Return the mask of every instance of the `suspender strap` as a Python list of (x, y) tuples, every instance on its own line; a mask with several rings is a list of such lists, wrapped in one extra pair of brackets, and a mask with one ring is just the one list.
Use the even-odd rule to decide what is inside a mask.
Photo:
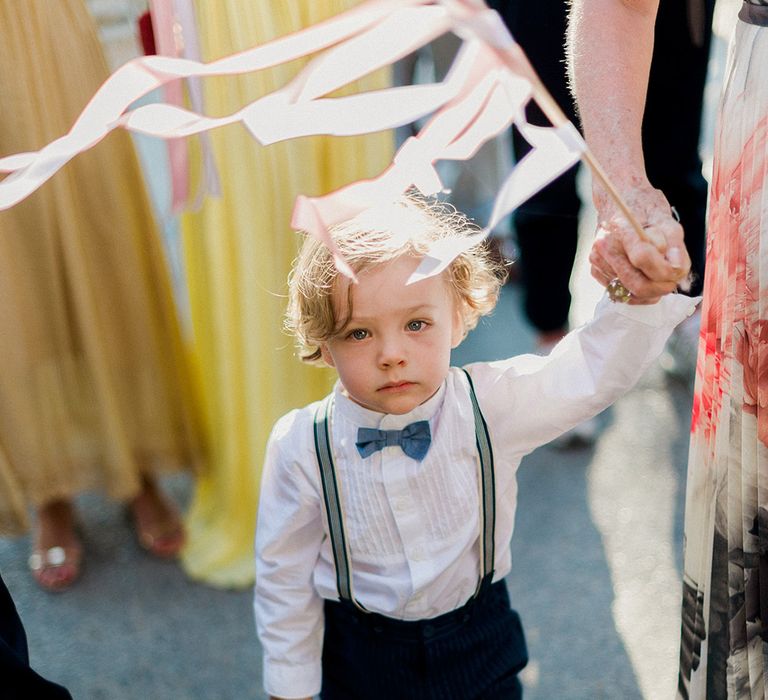
[(495, 553), (495, 506), (496, 502), (495, 493), (494, 460), (487, 424), (481, 411), (477, 399), (472, 380), (466, 369), (462, 368), (468, 382), (474, 417), (476, 441), (480, 463), (480, 493), (482, 524), (482, 530), (480, 540), (480, 586), (487, 575), (491, 580), (494, 569)]
[(337, 588), (340, 599), (354, 601), (352, 594), (351, 575), (347, 542), (343, 523), (338, 483), (331, 450), (330, 419), (333, 403), (333, 393), (320, 403), (315, 414), (314, 427), (315, 447), (319, 465), (325, 505), (336, 572)]
[[(331, 448), (330, 420), (333, 406), (333, 395), (331, 394), (319, 404), (315, 413), (314, 424), (315, 448), (319, 466), (330, 537), (336, 572), (337, 588), (340, 600), (350, 601), (361, 610), (366, 610), (353, 596), (349, 550), (344, 527), (338, 481)], [(479, 477), (481, 520), (480, 547), (480, 573), (474, 597), (481, 591), (482, 586), (490, 584), (493, 575), (495, 554), (495, 487), (493, 454), (486, 422), (479, 407), (471, 377), (467, 371), (463, 370), (467, 378), (474, 418), (476, 441), (480, 464)]]
[(768, 26), (768, 6), (764, 5), (754, 4), (748, 2), (744, 2), (740, 10), (738, 17), (743, 22), (759, 26)]

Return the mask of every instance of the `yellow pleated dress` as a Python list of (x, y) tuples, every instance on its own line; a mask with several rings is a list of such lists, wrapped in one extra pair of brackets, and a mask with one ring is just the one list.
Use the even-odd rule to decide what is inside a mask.
[[(223, 192), (222, 198), (207, 198), (200, 211), (182, 216), (182, 232), (196, 356), (204, 398), (205, 416), (211, 447), (209, 470), (199, 478), (187, 522), (190, 540), (181, 560), (190, 576), (220, 587), (243, 587), (253, 582), (253, 543), (262, 463), (266, 441), (275, 420), (289, 410), (306, 404), (328, 393), (336, 376), (329, 371), (303, 365), (296, 357), (292, 339), (282, 329), (287, 290), (286, 278), (302, 238), (289, 227), (294, 198), (300, 193), (319, 195), (355, 180), (380, 173), (390, 162), (394, 148), (390, 132), (351, 138), (308, 138), (261, 147), (241, 124), (210, 132)], [(352, 0), (302, 0), (288, 3), (268, 0), (194, 0), (203, 59), (207, 62), (260, 44), (329, 17), (355, 4)], [(203, 83), (206, 114), (226, 115), (286, 83), (305, 62), (297, 61), (289, 65), (234, 78), (206, 79)], [(359, 90), (388, 86), (388, 72), (361, 79)]]
[[(24, 201), (0, 214), (0, 533), (19, 534), (29, 527), (29, 507), (41, 505), (52, 499), (71, 498), (85, 490), (98, 489), (117, 499), (127, 499), (138, 493), (140, 472), (189, 467), (199, 455), (193, 393), (162, 248), (130, 136), (120, 131), (75, 159)], [(92, 19), (82, 0), (0, 0), (0, 156), (37, 149), (65, 133), (109, 73)]]

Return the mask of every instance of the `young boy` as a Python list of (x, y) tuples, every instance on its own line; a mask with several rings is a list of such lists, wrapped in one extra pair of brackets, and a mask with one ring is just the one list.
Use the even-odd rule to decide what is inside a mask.
[(695, 300), (670, 294), (653, 306), (629, 306), (601, 301), (594, 321), (568, 335), (548, 357), (526, 356), (450, 369), (450, 352), (496, 303), (503, 275), (481, 245), (460, 254), (442, 273), (407, 286), (406, 282), (434, 241), (465, 236), (473, 229), (465, 218), (443, 206), (407, 196), (390, 205), (372, 209), (333, 230), (334, 240), (359, 279), (355, 284), (336, 271), (330, 252), (315, 240), (306, 241), (291, 278), (288, 326), (304, 348), (303, 359), (335, 366), (340, 380), (327, 399), (287, 414), (276, 423), (267, 450), (256, 538), (256, 621), (264, 652), (264, 683), (271, 698), (307, 698), (320, 691), (324, 700), (520, 698), (518, 674), (528, 660), (520, 619), (511, 607), (503, 578), (510, 572), (510, 545), (516, 504), (516, 470), (523, 456), (609, 405), (629, 389), (660, 353), (672, 329), (694, 310)]

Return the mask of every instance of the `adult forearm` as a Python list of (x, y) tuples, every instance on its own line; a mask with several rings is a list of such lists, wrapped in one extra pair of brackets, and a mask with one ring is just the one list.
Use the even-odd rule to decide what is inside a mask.
[(603, 285), (619, 283), (632, 294), (630, 303), (652, 303), (679, 285), (684, 286), (691, 264), (684, 245), (682, 227), (674, 220), (672, 210), (664, 194), (653, 188), (647, 178), (643, 157), (642, 126), (654, 40), (654, 30), (659, 0), (572, 0), (569, 21), (567, 57), (570, 79), (587, 142), (632, 214), (634, 222), (630, 222), (598, 183), (592, 187), (598, 216), (597, 237), (590, 254), (591, 274)]
[[(568, 37), (568, 70), (586, 139), (595, 155), (621, 191), (644, 183), (645, 175), (641, 131), (653, 45), (655, 19), (659, 0), (573, 0), (570, 13)], [(602, 207), (608, 203), (602, 191), (596, 190), (596, 203)]]

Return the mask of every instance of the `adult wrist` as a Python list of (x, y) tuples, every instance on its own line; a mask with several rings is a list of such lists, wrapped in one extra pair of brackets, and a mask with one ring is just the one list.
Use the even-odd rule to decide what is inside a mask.
[[(619, 195), (632, 211), (632, 202), (643, 196), (653, 195), (658, 192), (644, 174), (624, 174), (619, 177), (612, 178), (611, 182)], [(598, 180), (593, 179), (593, 200), (598, 216), (598, 220), (607, 220), (616, 214), (620, 209), (615, 199), (602, 185)]]

